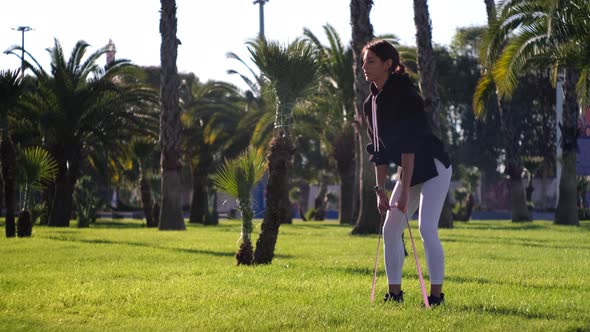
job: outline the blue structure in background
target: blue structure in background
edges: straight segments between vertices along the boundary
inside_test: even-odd
[[[263,177],[261,181],[257,183],[252,192],[253,206],[254,214],[254,218],[263,218],[266,207],[265,194],[266,186],[268,179],[268,174],[266,173]],[[325,219],[338,219],[338,211],[332,210],[326,210]],[[301,218],[299,211],[294,210],[296,211],[292,211],[293,215],[293,218]]]
[[[585,176],[590,175],[590,137],[586,136],[577,139],[578,146],[576,160],[576,174],[581,176]]]
[[[265,199],[265,193],[266,185],[269,175],[265,174],[260,182],[257,184],[252,192],[253,202],[254,218],[264,218],[264,212],[266,208]]]

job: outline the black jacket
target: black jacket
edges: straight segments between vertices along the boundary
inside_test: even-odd
[[[368,125],[368,132],[371,142],[366,148],[367,152],[371,155],[370,160],[377,165],[388,164],[392,162],[401,166],[401,153],[415,153],[415,158],[413,175],[411,181],[411,186],[422,183],[438,175],[434,161],[434,157],[442,162],[446,167],[450,167],[450,159],[443,145],[442,141],[433,134],[428,122],[424,108],[424,102],[417,89],[406,74],[392,74],[385,83],[381,92],[371,83],[371,92],[364,103],[364,115]],[[379,145],[379,151],[376,151],[373,136],[373,123],[372,119],[373,97],[375,102],[377,117]]]

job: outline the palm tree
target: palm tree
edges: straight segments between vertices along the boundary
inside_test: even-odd
[[[244,151],[236,159],[226,160],[224,164],[214,176],[214,182],[218,189],[238,199],[238,207],[242,216],[241,244],[236,255],[237,264],[251,265],[254,257],[251,239],[253,213],[252,206],[250,199],[250,194],[253,188],[262,177],[266,169],[265,168],[264,156],[258,151],[251,147]]]
[[[530,213],[526,203],[526,197],[522,177],[523,169],[517,135],[517,131],[511,117],[509,103],[505,102],[499,93],[495,94],[497,104],[498,114],[500,120],[504,149],[506,154],[505,159],[505,172],[508,176],[510,181],[511,207],[512,212],[511,217],[514,222],[526,221],[530,221]],[[490,91],[494,85],[494,80],[492,76],[492,67],[496,59],[496,54],[499,52],[490,50],[485,52],[482,57],[483,73],[475,93],[474,102],[474,109],[477,115],[481,118],[484,110],[482,99],[485,91]],[[488,36],[491,35],[491,31],[497,26],[497,20],[494,0],[485,0],[488,19]],[[484,41],[483,49],[491,47],[486,46],[489,42]],[[495,47],[502,47],[499,44]],[[488,41],[490,37],[486,37]]]
[[[14,215],[15,203],[16,152],[13,142],[8,131],[8,118],[9,114],[17,105],[22,93],[22,87],[18,71],[0,71],[0,125],[2,132],[2,141],[0,144],[0,157],[2,168],[2,174],[4,185],[4,195],[6,211],[5,220],[5,229],[7,238],[16,236],[16,228]]]
[[[267,156],[269,175],[266,194],[267,207],[261,227],[261,231],[254,256],[254,264],[268,264],[272,261],[280,224],[287,220],[290,207],[287,184],[288,173],[295,148],[291,137],[292,115],[295,105],[309,95],[319,76],[320,66],[313,45],[297,39],[286,47],[277,42],[260,39],[248,43],[248,49],[253,61],[273,89],[277,101],[273,137],[268,147]]]
[[[311,149],[303,147],[299,149],[302,153],[295,155],[294,162],[305,162],[305,166],[297,168],[293,165],[297,175],[302,179],[290,178],[290,185],[297,187],[299,181],[304,180],[299,183],[306,187],[307,182],[318,180],[318,168],[323,169],[321,165],[327,165],[327,159],[320,152],[320,140],[329,140],[321,134],[326,131],[325,123],[333,123],[325,121],[336,121],[337,113],[341,112],[340,101],[328,92],[324,91],[326,86],[327,79],[322,79],[318,88],[305,104],[301,104],[293,109],[293,119],[298,125],[292,128],[292,136],[298,145],[312,144],[318,149]],[[250,89],[245,92],[246,105],[245,112],[242,116],[234,134],[230,141],[245,142],[249,141],[251,145],[258,149],[268,146],[272,135],[276,110],[270,105],[276,105],[276,97],[270,84],[261,74],[257,74],[238,56],[234,53],[228,53],[229,58],[239,61],[247,70],[249,74],[243,74],[235,70],[229,70],[228,73],[240,76]],[[280,222],[284,223],[292,223],[292,215],[288,214],[286,219]],[[345,147],[350,152],[351,144]],[[326,141],[328,146],[334,142]],[[348,70],[352,73],[350,66]]]
[[[563,115],[562,132],[563,168],[559,192],[559,199],[555,222],[559,224],[579,225],[576,202],[576,147],[578,104],[584,106],[590,104],[590,27],[590,4],[584,0],[534,0],[514,1],[504,1],[498,9],[498,18],[490,28],[485,45],[485,58],[491,66],[489,72],[481,79],[474,100],[475,105],[482,109],[482,96],[489,87],[492,81],[496,83],[499,97],[510,99],[519,84],[519,75],[528,70],[537,70],[551,67],[556,78],[558,71],[563,69],[565,73]]]
[[[342,43],[338,34],[332,26],[328,24],[323,27],[329,42],[329,46],[322,45],[318,38],[308,29],[304,29],[304,34],[318,49],[324,75],[324,84],[318,94],[324,98],[330,99],[325,108],[319,110],[318,115],[325,115],[327,119],[316,121],[320,123],[330,123],[330,126],[321,126],[322,138],[330,148],[330,153],[336,162],[341,184],[340,191],[340,209],[339,213],[340,223],[353,224],[355,155],[350,147],[354,145],[354,130],[353,126],[354,112],[354,92],[353,88],[354,76],[352,69],[353,57],[351,48],[345,48]]]
[[[189,222],[194,223],[204,223],[209,219],[208,200],[209,175],[215,164],[220,158],[215,156],[222,155],[232,157],[247,146],[248,139],[244,140],[235,140],[236,129],[244,113],[243,99],[235,86],[224,82],[210,81],[206,83],[193,82],[192,87],[187,87],[190,91],[181,118],[183,125],[183,152],[189,161],[193,178],[193,195]]]
[[[24,116],[38,122],[38,128],[48,150],[58,163],[59,170],[54,184],[55,188],[51,204],[49,226],[68,227],[72,209],[74,185],[79,177],[82,163],[89,159],[100,159],[98,155],[112,156],[127,153],[130,137],[143,134],[153,128],[155,123],[155,115],[145,106],[156,102],[154,91],[146,88],[136,81],[141,72],[127,60],[117,60],[104,69],[100,68],[96,62],[107,50],[103,47],[84,59],[89,45],[81,40],[75,45],[69,60],[66,60],[59,41],[55,40],[54,47],[47,49],[51,57],[51,72],[47,73],[31,55],[33,65],[25,59],[24,65],[32,70],[35,80],[36,87],[23,95],[21,110]],[[18,56],[19,47],[14,47],[7,52]]]
[[[180,188],[181,184],[180,144],[182,127],[180,120],[179,95],[178,90],[180,83],[176,64],[179,41],[176,35],[177,28],[176,7],[176,0],[161,0],[160,34],[162,39],[160,52],[161,56],[161,88],[160,93],[161,105],[160,128],[161,162],[161,180],[162,194],[159,226],[159,230],[186,230],[182,213]]]
[[[149,161],[149,156],[154,153],[156,142],[147,138],[144,137],[140,138],[135,138],[131,144],[134,156],[137,159],[139,171],[139,185],[141,196],[142,209],[146,220],[146,227],[156,227],[158,226],[152,213],[152,209],[153,203],[150,183],[148,179]]]
[[[359,203],[357,218],[351,234],[366,234],[371,233],[375,234],[379,232],[380,217],[376,208],[376,196],[374,192],[375,178],[372,168],[367,165],[368,159],[365,151],[365,147],[368,143],[367,128],[364,120],[363,109],[363,103],[369,92],[369,83],[365,80],[362,68],[362,49],[366,43],[373,39],[374,35],[369,15],[373,4],[373,0],[351,0],[350,7],[351,11],[352,43],[354,82],[354,101],[356,138],[355,149],[355,159],[357,162],[354,169],[358,169],[355,182],[359,183],[358,205]]]
[[[19,214],[18,223],[18,237],[31,236],[32,226],[35,222],[30,211],[33,201],[32,194],[42,192],[45,188],[47,184],[53,182],[58,170],[58,164],[48,151],[39,146],[26,148],[17,158],[19,183],[22,187],[20,192],[23,192],[23,199],[22,208]]]
[[[436,62],[432,45],[432,39],[431,22],[428,7],[427,0],[414,0],[414,19],[417,33],[416,34],[418,69],[420,80],[420,86],[422,94],[425,100],[425,106],[426,112],[430,117],[430,124],[435,134],[440,138],[442,134],[440,126],[440,100],[437,87],[438,83],[436,75]],[[439,222],[439,227],[444,228],[453,228],[453,219],[450,205],[447,194],[441,214]]]

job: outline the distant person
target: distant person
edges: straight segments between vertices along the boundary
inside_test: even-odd
[[[452,171],[450,159],[440,139],[433,134],[428,122],[423,99],[405,71],[396,48],[386,40],[373,40],[363,47],[363,68],[365,77],[370,83],[370,93],[364,103],[364,115],[368,125],[368,133],[372,142],[366,147],[371,161],[375,163],[377,204],[380,213],[387,213],[383,229],[385,264],[389,288],[384,298],[385,301],[403,302],[403,292],[401,288],[402,270],[404,255],[402,237],[406,224],[406,216],[412,216],[419,207],[419,229],[424,244],[430,281],[430,294],[428,298],[430,305],[440,305],[444,300],[442,289],[444,274],[444,253],[438,234],[438,221],[449,187]],[[387,165],[394,162],[398,167],[400,176],[389,199],[384,186],[387,175]]]

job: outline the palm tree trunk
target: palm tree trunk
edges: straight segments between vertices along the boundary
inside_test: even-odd
[[[160,230],[186,230],[186,226],[183,219],[181,201],[181,187],[180,172],[177,170],[170,170],[162,169],[162,201],[160,211],[159,224],[158,226]]]
[[[207,213],[207,216],[204,223],[206,225],[218,225],[219,223],[219,216],[217,208],[218,200],[218,195],[216,190],[213,190],[211,196],[212,196],[211,211]],[[207,201],[207,206],[209,206],[208,199]]]
[[[75,181],[75,179],[72,179],[74,173],[73,166],[68,170],[65,169],[65,165],[61,166],[55,182],[55,193],[53,199],[53,204],[51,209],[51,213],[49,217],[49,226],[60,227],[69,227],[72,213],[73,203],[73,196]]]
[[[208,224],[206,219],[209,218],[209,209],[208,180],[209,174],[213,161],[213,157],[208,145],[203,140],[198,143],[201,144],[199,148],[197,162],[192,166],[193,188],[193,195],[191,205],[190,217],[189,222],[193,223]]]
[[[153,204],[151,196],[151,189],[148,181],[144,173],[143,169],[140,164],[139,170],[140,168],[140,178],[139,182],[141,197],[142,208],[145,216],[146,222],[146,227],[156,227],[158,223],[154,223],[154,219],[152,213],[152,204]]]
[[[578,105],[575,96],[575,86],[578,79],[578,74],[570,68],[567,68],[565,76],[564,89],[563,117],[562,132],[562,172],[559,185],[559,194],[558,205],[556,211],[555,224],[580,226],[577,205],[577,189],[576,166],[577,131]]]
[[[380,216],[377,208],[376,195],[374,190],[375,182],[375,177],[371,165],[362,167],[361,171],[360,188],[361,189],[360,198],[359,215],[354,228],[353,228],[351,233],[354,235],[359,234],[378,234],[380,231],[379,227],[380,225]],[[369,163],[368,160],[362,160],[361,163]]]
[[[354,151],[349,147],[354,146],[354,130],[350,127],[346,127],[335,140],[334,149],[334,157],[336,161],[341,184],[340,189],[339,220],[341,224],[353,224],[353,202],[355,162]]]
[[[240,198],[239,204],[239,208],[241,212],[242,218],[242,241],[239,248],[238,252],[236,254],[237,265],[251,265],[253,260],[253,248],[251,242],[251,234],[253,227],[252,225],[253,213],[250,201],[249,199],[244,199]]]
[[[354,220],[353,217],[353,213],[354,203],[352,193],[354,189],[354,168],[352,164],[347,169],[340,173],[341,182],[340,195],[340,199],[339,214],[340,224],[345,224],[352,225]]]
[[[203,224],[205,220],[206,215],[208,211],[207,192],[207,175],[204,171],[200,161],[193,168],[193,193],[191,205],[190,217],[189,222]]]
[[[327,186],[325,182],[321,182],[323,183],[320,183],[320,189],[316,196],[314,200],[314,207],[315,211],[314,218],[315,221],[323,221],[325,218],[325,205],[324,203],[327,190]]]
[[[526,198],[525,189],[522,177],[523,169],[518,143],[518,136],[515,132],[514,124],[517,119],[513,119],[514,112],[509,111],[501,114],[502,128],[506,153],[506,173],[509,177],[509,181],[511,202],[511,217],[513,222],[531,221],[530,212],[526,203]],[[507,106],[500,102],[499,107],[502,111],[507,110]]]
[[[161,9],[160,32],[162,40],[161,47],[161,89],[160,93],[161,103],[160,131],[161,157],[161,179],[162,199],[159,222],[159,230],[185,230],[186,228],[182,214],[181,197],[181,166],[179,162],[180,155],[178,149],[181,131],[180,112],[178,97],[179,79],[176,65],[178,40],[176,34],[177,29],[176,8],[176,0],[161,0]]]
[[[152,215],[154,224],[157,226],[159,225],[160,211],[160,205],[158,201],[154,201],[152,209]]]
[[[290,211],[289,205],[287,175],[291,164],[291,160],[294,153],[294,147],[291,139],[288,135],[281,137],[275,137],[270,141],[267,156],[269,176],[266,189],[266,198],[267,206],[261,226],[261,232],[257,241],[254,256],[254,264],[270,264],[274,256],[274,251],[277,240],[280,225]]]
[[[434,133],[440,138],[442,138],[439,119],[440,111],[440,99],[437,87],[438,83],[436,75],[436,63],[432,46],[432,41],[431,22],[428,9],[427,0],[414,0],[414,19],[417,33],[416,34],[418,66],[418,70],[420,78],[420,85],[421,91],[425,100],[425,108],[426,112],[429,116],[429,123]],[[453,228],[453,218],[450,204],[447,195],[439,220],[439,228]]]
[[[21,210],[18,217],[17,230],[17,236],[20,237],[31,237],[32,235],[32,229],[33,225],[30,212],[27,210]]]
[[[6,237],[16,237],[15,210],[15,183],[16,161],[16,153],[14,145],[10,136],[4,132],[0,146],[0,156],[2,168],[2,174],[4,181],[4,194],[6,211],[5,224]]]
[[[441,133],[439,117],[440,107],[440,99],[437,87],[438,82],[436,75],[436,63],[434,53],[432,46],[432,39],[431,24],[427,2],[427,0],[414,0],[414,19],[416,27],[416,34],[418,69],[420,80],[420,88],[425,101],[425,110],[429,117],[429,124],[436,136],[441,137]]]
[[[44,210],[41,214],[40,219],[40,225],[48,225],[49,221],[49,217],[51,214],[51,209],[53,205],[53,200],[55,192],[55,183],[53,183],[55,182],[49,183],[43,192],[42,197],[42,199],[45,203]]]
[[[379,232],[380,218],[379,213],[376,207],[376,196],[374,192],[375,178],[372,166],[364,149],[369,142],[366,133],[367,129],[363,114],[363,102],[369,92],[369,87],[368,83],[365,79],[362,69],[362,49],[367,42],[374,38],[373,32],[373,28],[370,21],[370,13],[373,4],[373,0],[351,0],[350,8],[351,12],[352,38],[353,66],[354,78],[354,95],[355,115],[357,123],[356,132],[359,148],[355,152],[359,154],[355,158],[360,161],[358,183],[359,181],[359,205],[358,214],[352,234],[366,234],[371,233],[376,234]]]
[[[513,222],[522,222],[531,221],[530,212],[527,205],[521,203],[526,202],[526,195],[524,187],[524,182],[522,178],[516,178],[510,177],[509,183],[510,187],[511,207],[512,212],[511,214]]]
[[[0,209],[1,211],[4,206],[5,202],[4,197],[4,181],[2,176],[0,176]],[[0,159],[0,166],[1,167],[2,164]],[[0,172],[1,172],[1,168],[0,168]],[[1,155],[0,157],[1,159]]]

